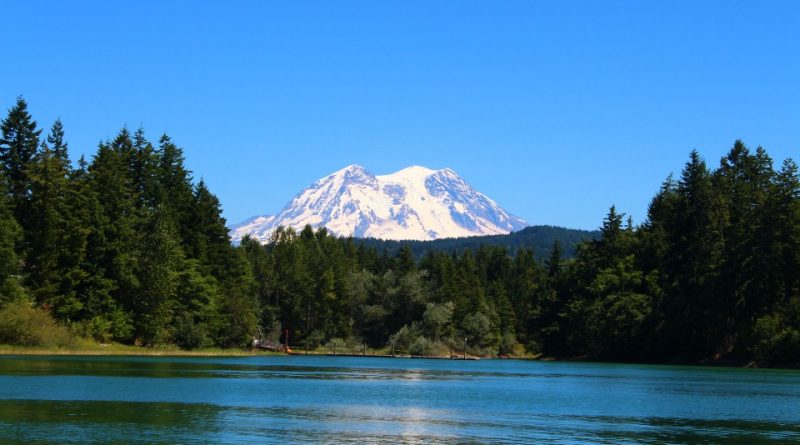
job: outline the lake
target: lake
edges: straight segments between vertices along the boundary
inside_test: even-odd
[[[460,443],[542,443],[763,444],[800,442],[800,375],[799,371],[505,360],[462,361],[311,356],[194,357],[0,356],[0,443]]]

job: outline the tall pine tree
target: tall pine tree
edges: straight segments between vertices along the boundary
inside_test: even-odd
[[[11,208],[10,200],[5,193],[0,193],[0,308],[6,303],[16,299],[21,296],[22,291],[16,276],[19,269],[19,262],[15,250],[15,246],[21,236],[21,230],[14,218]],[[2,173],[0,173],[0,187],[5,187],[5,180]]]
[[[69,254],[67,242],[70,228],[64,223],[69,220],[70,208],[67,201],[69,193],[69,169],[66,160],[66,145],[63,140],[63,127],[58,120],[47,139],[55,144],[59,151],[53,150],[46,141],[25,170],[30,182],[30,209],[25,233],[26,257],[26,282],[38,302],[54,307],[63,318],[73,318],[80,309],[80,305],[73,295],[65,295],[60,281],[68,278],[62,257]]]
[[[2,134],[0,138],[0,161],[6,180],[11,199],[12,208],[17,221],[23,228],[27,227],[30,210],[30,183],[28,175],[28,168],[38,148],[41,130],[37,129],[37,125],[28,112],[27,104],[20,96],[14,106],[9,111],[7,116],[0,124],[0,130]]]

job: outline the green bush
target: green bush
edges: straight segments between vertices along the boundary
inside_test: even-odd
[[[330,339],[328,343],[326,344],[326,348],[332,352],[335,356],[338,353],[345,353],[344,349],[346,346],[345,340],[337,337],[333,337],[335,338]]]
[[[507,333],[502,336],[500,343],[499,352],[502,355],[519,356],[523,356],[525,353],[525,347],[519,343],[515,335],[511,333]]]
[[[111,330],[113,323],[105,317],[96,316],[91,319],[89,326],[91,337],[96,340],[102,343],[109,343],[112,337]]]
[[[422,356],[426,356],[431,355],[434,351],[434,342],[423,336],[419,336],[413,339],[409,347],[409,352],[411,355]]]
[[[197,349],[208,343],[205,335],[206,331],[206,326],[201,323],[195,323],[192,317],[187,315],[181,315],[175,319],[175,330],[173,339],[176,345],[182,349],[187,350]]]
[[[308,348],[315,349],[322,345],[325,339],[325,335],[323,331],[319,330],[315,330],[310,332],[305,341],[300,344],[305,347],[307,341]]]
[[[73,330],[83,337],[93,339],[101,343],[108,343],[115,341],[125,343],[133,343],[133,329],[131,316],[118,308],[102,315],[97,315],[91,318],[72,325]]]
[[[30,302],[23,300],[7,304],[0,312],[0,344],[7,344],[25,346],[50,346],[63,347],[71,345],[74,341],[74,337],[67,328],[58,324],[49,312],[32,306]]]
[[[752,350],[756,360],[765,364],[795,366],[800,364],[800,330],[783,320],[779,315],[772,314],[760,317],[756,322],[754,329],[754,337],[755,341]]]
[[[411,346],[415,339],[421,336],[421,332],[420,325],[414,321],[411,325],[405,325],[395,333],[390,336],[388,344],[391,347],[395,348],[396,351],[403,351],[407,352],[410,351]]]
[[[481,351],[481,355],[493,355],[496,351],[497,339],[495,335],[495,326],[491,319],[485,314],[481,312],[477,312],[466,316],[465,315],[462,325],[465,332],[469,340],[469,347]]]

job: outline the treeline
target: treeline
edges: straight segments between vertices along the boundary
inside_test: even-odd
[[[31,311],[32,307],[50,315],[78,335],[99,340],[150,345],[169,343],[189,348],[205,345],[246,346],[256,326],[253,280],[247,276],[246,262],[231,245],[218,200],[201,181],[195,183],[185,167],[182,150],[165,134],[154,146],[140,129],[132,133],[123,128],[113,140],[101,143],[90,163],[82,158],[75,167],[70,164],[64,126],[58,119],[45,136],[30,115],[25,101],[20,98],[2,121],[0,149],[0,283],[0,343],[38,344],[48,335],[36,330],[42,326],[42,314]]]
[[[421,259],[430,252],[443,252],[461,254],[467,250],[476,250],[483,245],[503,246],[512,254],[522,248],[532,249],[537,260],[544,261],[556,240],[562,245],[564,259],[574,257],[576,246],[582,241],[599,238],[600,233],[597,229],[591,231],[544,225],[529,226],[517,232],[504,235],[491,235],[418,241],[409,240],[399,241],[370,238],[362,239],[358,242],[370,247],[374,247],[380,252],[386,250],[389,255],[396,255],[403,246],[409,246],[415,259]]]
[[[246,236],[238,247],[231,247],[217,199],[185,169],[181,150],[165,136],[153,147],[140,130],[132,134],[123,129],[115,139],[101,144],[92,162],[69,166],[62,125],[57,121],[44,140],[20,99],[3,122],[0,149],[6,192],[0,217],[0,344],[10,338],[15,319],[35,320],[31,309],[51,315],[73,332],[98,339],[150,345],[171,344],[192,348],[206,345],[245,346],[255,334],[298,347],[366,345],[425,355],[467,350],[470,354],[542,355],[644,361],[751,361],[772,365],[800,366],[800,179],[795,162],[786,159],[778,170],[763,148],[751,151],[738,140],[714,170],[694,151],[678,179],[669,177],[651,202],[646,221],[637,227],[612,206],[597,237],[579,243],[573,257],[564,254],[566,247],[555,241],[540,261],[533,250],[486,244],[461,250],[428,250],[419,258],[408,243],[393,251],[370,242],[329,236],[325,229],[279,229],[265,246]]]
[[[677,181],[669,177],[650,205],[646,222],[637,228],[612,206],[602,225],[598,239],[581,242],[573,259],[565,259],[560,244],[555,243],[544,263],[535,260],[534,251],[525,248],[512,252],[501,246],[484,245],[458,253],[430,251],[418,262],[409,244],[402,245],[396,255],[380,254],[375,243],[331,238],[325,230],[278,230],[267,247],[247,238],[241,243],[258,284],[262,326],[279,326],[290,331],[296,344],[310,343],[312,347],[332,338],[375,346],[390,344],[417,353],[462,349],[465,342],[473,353],[498,354],[542,353],[549,356],[654,361],[756,360],[767,365],[800,365],[800,182],[796,164],[788,159],[777,172],[765,150],[759,148],[752,152],[738,140],[716,170],[710,170],[695,151]]]

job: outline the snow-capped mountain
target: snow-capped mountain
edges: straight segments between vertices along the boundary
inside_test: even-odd
[[[494,201],[470,186],[451,169],[433,170],[418,166],[409,167],[388,175],[374,175],[359,165],[351,165],[319,180],[299,194],[277,215],[253,217],[233,227],[230,234],[235,243],[248,233],[264,243],[278,226],[291,227],[299,231],[308,223],[314,227],[324,226],[335,235],[400,240],[427,240],[443,238],[509,233],[526,227],[527,223],[498,206]]]

